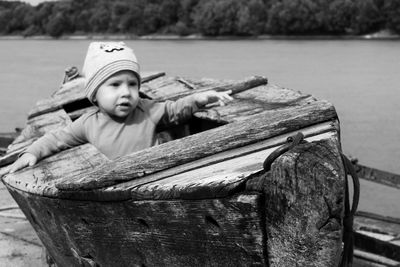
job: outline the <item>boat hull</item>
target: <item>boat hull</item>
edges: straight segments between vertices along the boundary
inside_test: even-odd
[[[92,266],[229,266],[266,265],[264,255],[265,231],[260,214],[261,194],[241,194],[225,199],[147,201],[100,202],[54,199],[29,194],[16,189],[9,189],[11,193],[36,231],[51,256],[58,266],[81,266],[85,264]]]

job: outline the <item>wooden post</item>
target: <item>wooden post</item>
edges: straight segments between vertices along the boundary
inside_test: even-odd
[[[247,189],[252,190],[260,190],[265,193],[265,209],[267,244],[269,263],[270,267],[295,266],[337,266],[341,251],[341,245],[342,239],[341,235],[343,211],[344,172],[337,144],[332,139],[298,145],[292,150],[282,155],[272,164],[272,168],[269,173],[257,176],[247,182]]]

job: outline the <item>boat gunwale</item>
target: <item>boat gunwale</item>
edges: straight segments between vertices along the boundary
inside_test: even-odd
[[[8,175],[2,178],[7,187],[11,187],[31,194],[40,195],[44,197],[81,200],[100,201],[117,201],[126,200],[134,198],[131,191],[137,186],[152,182],[169,178],[176,174],[182,173],[193,170],[193,168],[185,169],[179,173],[174,170],[180,166],[169,168],[137,179],[133,179],[97,189],[85,190],[75,190],[69,191],[56,188],[56,182],[62,178],[39,184],[40,180],[35,181],[31,179],[27,182],[22,180],[18,180],[19,175]],[[286,139],[299,131],[292,131],[273,137],[262,140],[247,147],[241,147],[226,151],[222,151],[210,158],[216,157],[227,152],[235,155],[231,158],[235,158],[267,149],[271,149],[282,145],[288,141]],[[312,139],[322,134],[330,133],[338,135],[339,131],[339,122],[337,121],[327,121],[301,129],[304,134],[306,139]],[[215,161],[206,162],[196,167],[200,168],[221,162],[221,158]],[[85,148],[81,146],[72,149],[83,151],[79,153],[85,153]],[[24,171],[26,176],[31,177],[29,173],[33,170],[28,168]],[[197,159],[186,164],[196,164]],[[90,144],[83,145],[94,149],[94,147]],[[246,180],[249,176],[243,176],[242,181]],[[69,153],[68,150],[60,153],[61,154]],[[208,159],[201,158],[197,160],[203,161]],[[45,161],[39,164],[47,164]],[[240,154],[235,152],[240,150]],[[265,158],[269,155],[265,153]],[[222,160],[226,158],[222,155]],[[157,149],[157,146],[151,149]]]

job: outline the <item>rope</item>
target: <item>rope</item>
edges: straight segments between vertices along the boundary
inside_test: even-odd
[[[360,194],[360,186],[359,179],[350,160],[343,154],[341,152],[341,156],[343,163],[345,171],[345,212],[343,220],[343,225],[344,229],[343,234],[343,240],[344,246],[341,258],[340,267],[351,267],[353,262],[354,244],[354,235],[353,226],[354,216],[356,212],[358,206]],[[352,177],[353,185],[353,198],[351,210],[350,207],[349,193],[348,182],[348,177],[349,173]]]
[[[303,133],[299,132],[296,135],[288,137],[287,140],[287,144],[285,144],[273,151],[265,160],[263,164],[264,171],[266,172],[270,171],[272,163],[280,156],[286,152],[292,149],[299,144],[305,142]]]
[[[354,248],[354,238],[353,223],[355,214],[358,206],[360,194],[360,186],[359,179],[352,163],[342,152],[341,156],[345,171],[345,211],[343,221],[343,239],[344,247],[342,253],[340,262],[339,267],[352,267]],[[301,143],[305,143],[304,136],[300,131],[295,136],[287,137],[287,144],[285,144],[273,151],[266,159],[263,164],[264,171],[266,172],[270,171],[272,163],[280,156],[286,152],[292,149],[296,146]],[[348,175],[351,175],[353,183],[353,198],[351,210],[350,207],[349,193],[348,182]]]

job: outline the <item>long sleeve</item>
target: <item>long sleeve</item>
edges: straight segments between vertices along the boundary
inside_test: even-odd
[[[155,102],[151,102],[146,99],[149,113],[153,121],[157,124],[166,126],[171,124],[175,125],[181,123],[182,123],[191,118],[193,113],[199,109],[197,105],[193,96],[188,96],[174,101],[170,101],[168,100],[164,102],[159,103]]]
[[[62,129],[53,131],[46,134],[37,140],[22,153],[30,153],[36,156],[38,160],[56,153],[62,150],[83,144],[87,142],[84,126],[85,115]]]

